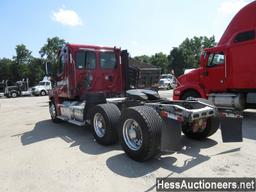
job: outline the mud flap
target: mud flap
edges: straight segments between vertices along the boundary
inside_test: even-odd
[[[176,120],[169,119],[165,119],[165,126],[163,126],[161,134],[161,151],[164,152],[168,153],[169,152],[174,152],[182,149],[181,141],[181,132],[182,128],[181,123]]]
[[[225,142],[241,142],[243,141],[242,130],[242,122],[243,118],[235,118],[227,117],[223,117],[220,119],[221,123],[221,127],[222,141]]]

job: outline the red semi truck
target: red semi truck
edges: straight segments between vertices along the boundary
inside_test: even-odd
[[[256,59],[255,55],[256,47],[256,37],[255,33],[256,27],[256,2],[254,1],[243,8],[238,12],[229,25],[223,35],[216,47],[206,49],[202,52],[200,60],[200,68],[194,70],[187,74],[182,75],[178,79],[178,86],[174,89],[173,98],[175,100],[185,100],[191,98],[207,98],[214,104],[219,107],[221,107],[242,110],[246,108],[254,108],[256,105],[256,78],[254,77],[256,74]]]
[[[146,84],[152,80],[152,67],[149,67],[144,74],[136,72],[134,67],[129,71],[130,65],[127,51],[115,48],[84,45],[66,44],[59,52],[58,56],[59,62],[56,82],[56,86],[52,90],[49,95],[49,111],[53,122],[65,121],[80,126],[88,126],[92,128],[93,135],[97,142],[103,145],[111,145],[119,140],[124,150],[128,156],[137,161],[144,161],[159,155],[161,151],[168,152],[178,149],[182,131],[188,137],[200,140],[208,137],[215,133],[221,125],[223,141],[242,141],[241,125],[237,128],[237,134],[230,134],[229,125],[230,120],[227,112],[223,122],[219,117],[218,110],[215,106],[199,101],[170,101],[159,97],[158,93],[154,91],[142,89],[129,89],[135,85]],[[134,83],[135,79],[141,79],[139,84]]]

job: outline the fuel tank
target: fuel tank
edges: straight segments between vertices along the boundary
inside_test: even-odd
[[[219,107],[228,108],[233,108],[239,110],[243,110],[245,106],[245,96],[244,94],[236,93],[219,93],[217,94],[211,94],[208,96],[208,100],[212,102],[215,106]]]

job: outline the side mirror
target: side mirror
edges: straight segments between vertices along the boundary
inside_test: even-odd
[[[203,51],[200,58],[200,66],[202,67],[206,67],[208,62],[207,58],[208,60],[208,53],[205,51]]]
[[[206,59],[207,57],[207,52],[204,51],[203,54],[203,58]]]
[[[46,74],[47,76],[51,76],[52,74],[52,64],[49,62],[47,62],[45,66]]]

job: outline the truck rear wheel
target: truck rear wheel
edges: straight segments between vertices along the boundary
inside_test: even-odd
[[[193,124],[191,124],[187,123],[182,125],[182,131],[186,137],[197,140],[202,140],[214,134],[218,129],[220,125],[220,121],[219,118],[213,117],[206,119],[206,124],[204,128],[200,130],[200,129],[195,132],[193,129]]]
[[[156,156],[160,153],[161,141],[161,129],[164,123],[159,115],[153,108],[145,106],[139,106],[130,108],[124,111],[121,117],[120,130],[119,135],[120,133],[120,138],[122,147],[126,154],[131,158],[136,161],[145,161],[150,159]]]
[[[190,91],[186,91],[181,97],[181,100],[190,100],[194,98],[200,98],[201,97],[199,93],[195,91],[191,90],[188,90]]]
[[[117,128],[121,114],[120,110],[119,109],[116,105],[112,104],[100,104],[95,106],[92,110],[92,116],[93,135],[97,142],[103,145],[110,145],[116,143],[118,139]]]

